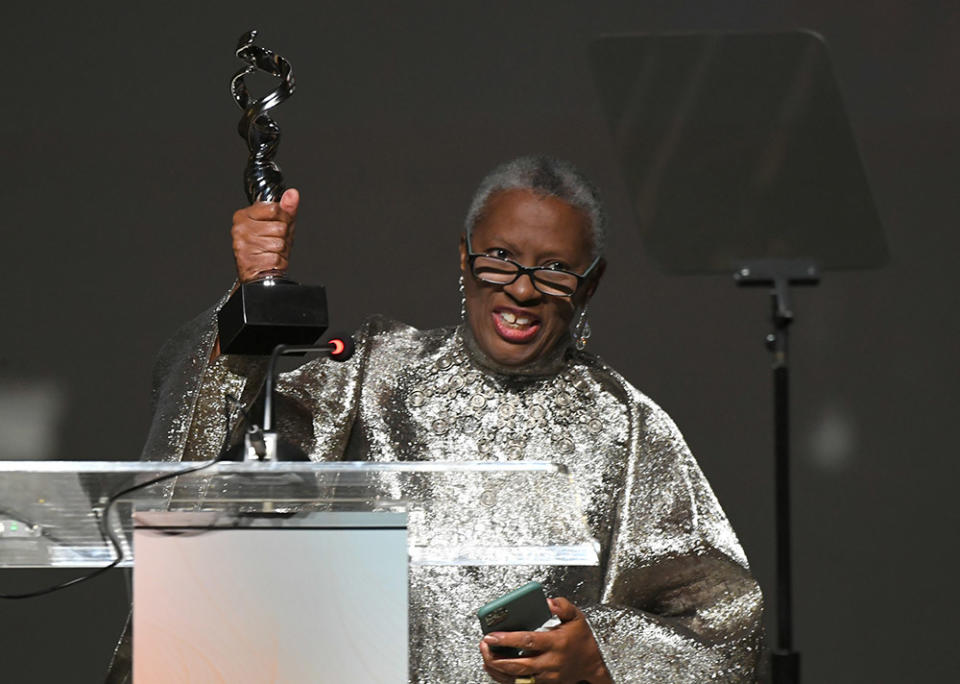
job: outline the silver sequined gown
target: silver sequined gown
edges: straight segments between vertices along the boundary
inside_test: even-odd
[[[585,612],[615,682],[754,682],[762,648],[762,597],[737,538],[677,428],[666,413],[595,356],[568,348],[517,375],[496,367],[477,350],[469,333],[458,327],[424,331],[374,316],[358,331],[356,355],[344,364],[317,359],[282,377],[278,410],[279,431],[318,459],[407,460],[541,460],[565,463],[576,478],[593,535],[601,542],[601,568],[503,568],[417,567],[411,569],[411,681],[440,683],[491,682],[482,669],[478,646],[481,634],[474,613],[480,605],[535,577],[554,595],[567,597]],[[249,403],[260,389],[261,367],[235,357],[206,362],[215,333],[210,311],[179,332],[161,355],[155,387],[156,415],[143,457],[152,460],[202,459],[217,453],[223,444],[226,421],[223,397],[227,392]]]

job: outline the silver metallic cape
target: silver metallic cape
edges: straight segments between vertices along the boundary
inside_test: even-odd
[[[358,331],[356,355],[345,364],[316,359],[281,378],[278,412],[279,431],[316,459],[409,460],[543,460],[566,464],[576,479],[592,533],[601,543],[601,568],[555,568],[514,566],[508,568],[419,566],[411,569],[411,682],[487,682],[477,646],[481,636],[474,612],[480,605],[535,577],[554,595],[568,597],[585,612],[615,682],[753,682],[760,662],[762,597],[737,538],[676,426],[663,411],[595,356],[568,348],[518,375],[494,366],[476,347],[467,329],[451,328],[423,331],[375,316]],[[206,312],[175,337],[161,355],[155,389],[156,415],[143,456],[149,460],[206,459],[220,452],[227,423],[224,395],[231,394],[247,405],[261,388],[262,366],[233,357],[206,364],[215,333],[212,312]]]

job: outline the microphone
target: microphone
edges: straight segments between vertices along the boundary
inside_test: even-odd
[[[264,387],[264,412],[262,426],[253,425],[247,432],[245,438],[245,461],[276,461],[278,453],[278,436],[273,427],[273,396],[276,379],[276,365],[280,355],[312,353],[327,354],[332,361],[343,362],[351,358],[355,351],[355,341],[351,336],[342,334],[333,334],[326,343],[318,345],[291,345],[281,344],[274,347],[269,359]]]
[[[352,357],[355,351],[355,341],[350,335],[334,335],[329,339],[327,344],[331,347],[330,358],[340,362],[345,361]]]

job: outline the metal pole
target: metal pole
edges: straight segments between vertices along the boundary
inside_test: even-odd
[[[792,573],[791,540],[789,397],[788,328],[792,320],[792,313],[781,299],[784,288],[780,287],[772,291],[774,331],[767,339],[768,347],[773,355],[775,474],[777,601],[777,646],[772,655],[772,674],[774,684],[799,684],[799,654],[793,650],[792,619]]]

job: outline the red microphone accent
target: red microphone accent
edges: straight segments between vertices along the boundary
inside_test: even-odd
[[[331,336],[327,343],[330,350],[330,358],[335,361],[342,362],[348,360],[353,356],[355,349],[355,343],[352,337],[348,335],[338,333]]]

